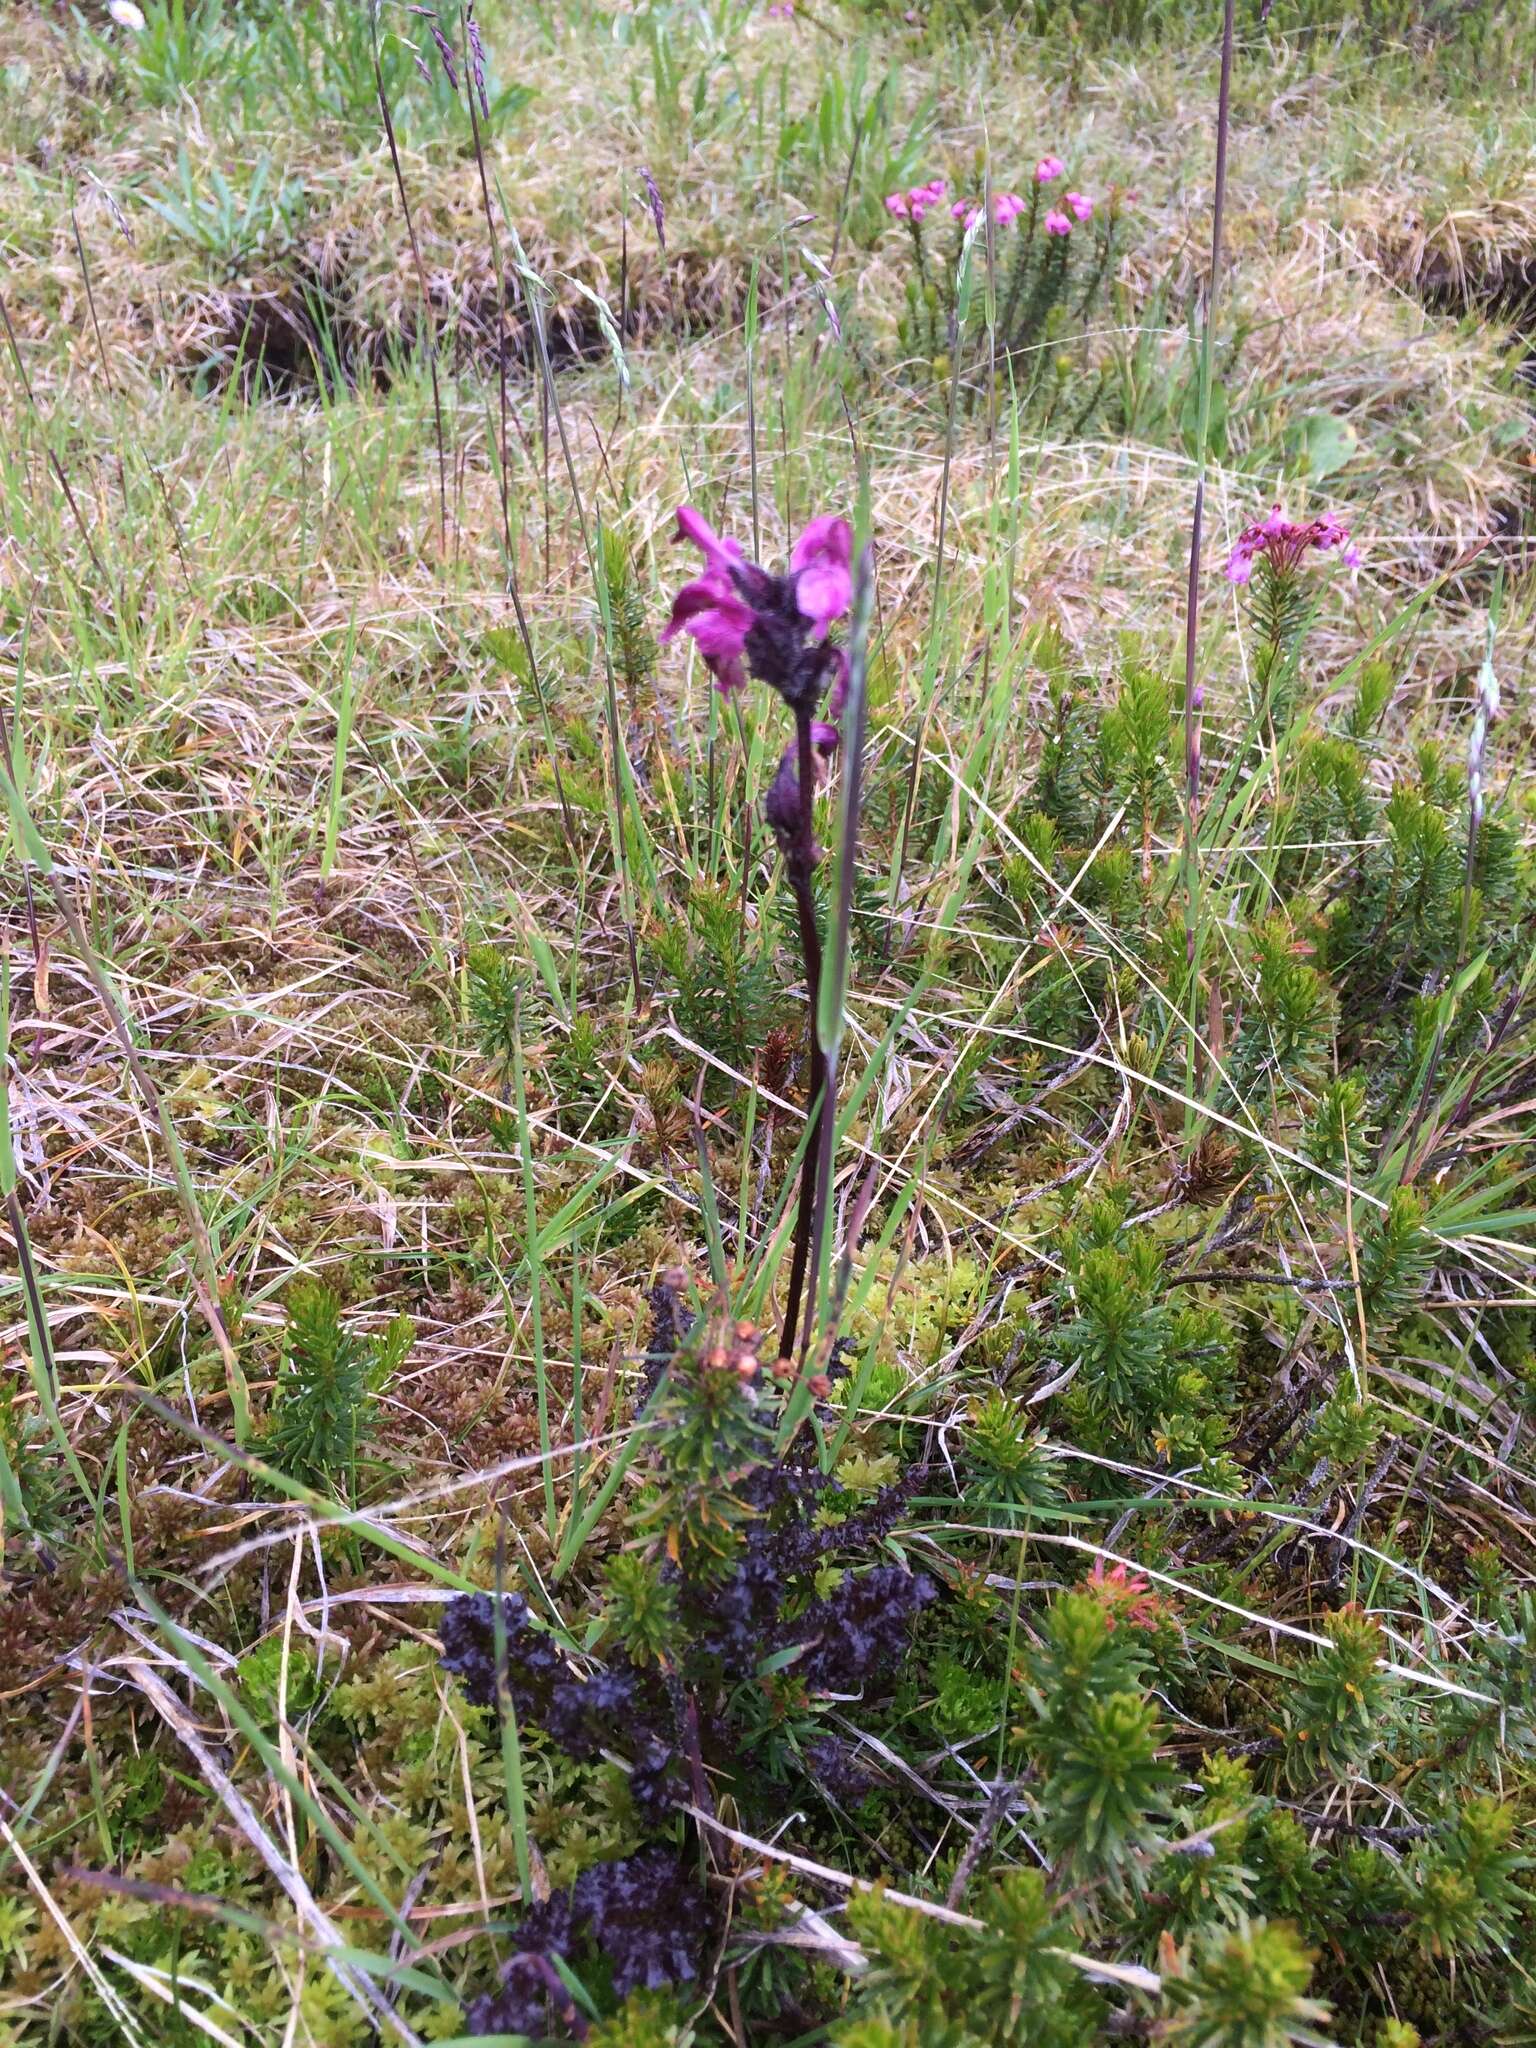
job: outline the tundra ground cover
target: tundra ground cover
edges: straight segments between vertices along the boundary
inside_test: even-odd
[[[576,2037],[595,2042],[1522,2042],[1531,2039],[1532,1235],[1531,341],[1536,253],[1531,24],[1497,6],[1237,9],[1214,297],[1221,8],[489,3],[460,13],[184,0],[74,9],[25,0],[0,67],[4,245],[5,1347],[0,1403],[0,2039],[265,2043]]]

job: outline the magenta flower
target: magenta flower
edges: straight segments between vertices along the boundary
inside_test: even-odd
[[[686,505],[678,508],[676,540],[694,543],[706,557],[705,574],[687,584],[677,593],[668,625],[660,636],[664,645],[685,630],[694,640],[722,692],[741,687],[746,679],[743,658],[747,637],[756,616],[738,591],[731,572],[743,560],[739,544],[721,538],[695,509]]]
[[[941,177],[904,192],[895,192],[886,196],[884,203],[888,211],[895,217],[920,222],[926,213],[942,200],[947,190],[946,181]]]
[[[783,20],[792,19],[794,14],[794,0],[775,0],[766,9],[768,19]]]
[[[660,637],[664,645],[685,630],[695,641],[720,690],[727,693],[744,685],[746,677],[742,656],[756,615],[734,590],[729,579],[723,572],[710,572],[682,587],[674,600],[671,617]]]
[[[801,615],[812,622],[817,639],[824,639],[831,624],[848,612],[852,596],[852,532],[847,520],[824,515],[812,520],[796,543],[791,555],[791,571],[795,578],[795,601]]]
[[[1072,220],[1064,213],[1054,208],[1045,213],[1044,226],[1046,234],[1063,237],[1069,236],[1072,231]]]
[[[825,515],[812,520],[794,545],[787,574],[773,575],[745,559],[738,542],[720,536],[692,506],[678,508],[676,538],[698,547],[705,559],[704,572],[677,592],[662,640],[666,644],[685,632],[692,638],[722,691],[742,687],[749,666],[758,680],[777,690],[798,714],[814,715],[831,682],[833,701],[828,710],[835,720],[846,690],[846,656],[828,641],[829,627],[848,612],[852,598],[852,532],[846,520]]]
[[[1094,210],[1094,203],[1091,197],[1070,190],[1066,195],[1066,205],[1079,222],[1086,222],[1092,217]]]
[[[1338,519],[1326,514],[1307,523],[1287,520],[1278,503],[1264,521],[1251,524],[1241,533],[1228,558],[1227,575],[1232,584],[1245,585],[1251,581],[1256,562],[1263,558],[1274,572],[1287,573],[1297,569],[1309,551],[1327,552],[1338,548],[1342,563],[1351,568],[1359,566],[1359,550],[1351,541],[1349,531]]]
[[[719,536],[704,518],[692,506],[684,505],[677,508],[677,531],[674,537],[677,542],[688,542],[699,548],[704,555],[708,572],[727,570],[744,559],[739,543]]]
[[[1044,155],[1037,163],[1034,175],[1037,182],[1041,184],[1052,182],[1063,174],[1065,166],[1062,160],[1056,155]]]
[[[1026,210],[1026,202],[1015,193],[993,194],[992,204],[993,220],[999,226],[1006,226]],[[952,216],[968,230],[982,218],[982,206],[979,201],[964,199],[954,203],[951,208]]]

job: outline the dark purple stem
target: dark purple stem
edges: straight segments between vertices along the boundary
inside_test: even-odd
[[[780,1357],[795,1357],[813,1223],[822,1120],[825,1112],[826,1066],[817,1028],[822,958],[812,884],[817,855],[814,833],[815,765],[811,710],[796,709],[798,807],[798,833],[786,861],[788,881],[797,907],[807,983],[808,1053],[808,1090],[812,1118],[802,1165],[785,1319],[780,1341]]]

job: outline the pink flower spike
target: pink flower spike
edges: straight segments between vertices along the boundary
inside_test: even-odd
[[[743,559],[740,545],[733,540],[722,539],[695,508],[684,504],[678,508],[676,516],[677,528],[675,539],[679,542],[689,542],[698,547],[705,557],[708,571],[712,573],[728,569],[730,565]]]
[[[997,195],[994,200],[994,218],[997,225],[1002,226],[1009,224],[1026,210],[1025,202],[1018,194],[1005,192]]]
[[[1063,174],[1065,166],[1059,157],[1052,155],[1045,155],[1037,162],[1034,175],[1037,182],[1041,184],[1052,182]]]
[[[887,211],[897,218],[910,218],[910,204],[906,194],[897,192],[886,196],[884,203]]]
[[[1070,191],[1066,195],[1066,204],[1079,222],[1085,222],[1092,218],[1094,210],[1094,202],[1090,196]]]
[[[1067,215],[1056,209],[1051,209],[1045,214],[1044,227],[1047,234],[1063,237],[1069,236],[1072,231],[1072,222]]]
[[[832,622],[846,614],[852,601],[852,531],[847,520],[826,515],[812,520],[796,543],[789,564],[795,579],[795,602],[802,616],[813,622],[818,639],[825,636]]]

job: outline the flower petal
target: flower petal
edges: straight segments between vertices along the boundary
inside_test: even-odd
[[[740,545],[733,540],[722,539],[696,509],[688,505],[677,507],[677,541],[687,541],[698,547],[705,556],[708,569],[712,571],[724,570],[731,562],[743,559]]]
[[[852,555],[852,532],[847,520],[824,515],[810,522],[794,546],[790,566],[795,578],[795,602],[802,616],[813,622],[819,636],[824,636],[832,622],[846,614],[852,599],[851,559]]]

